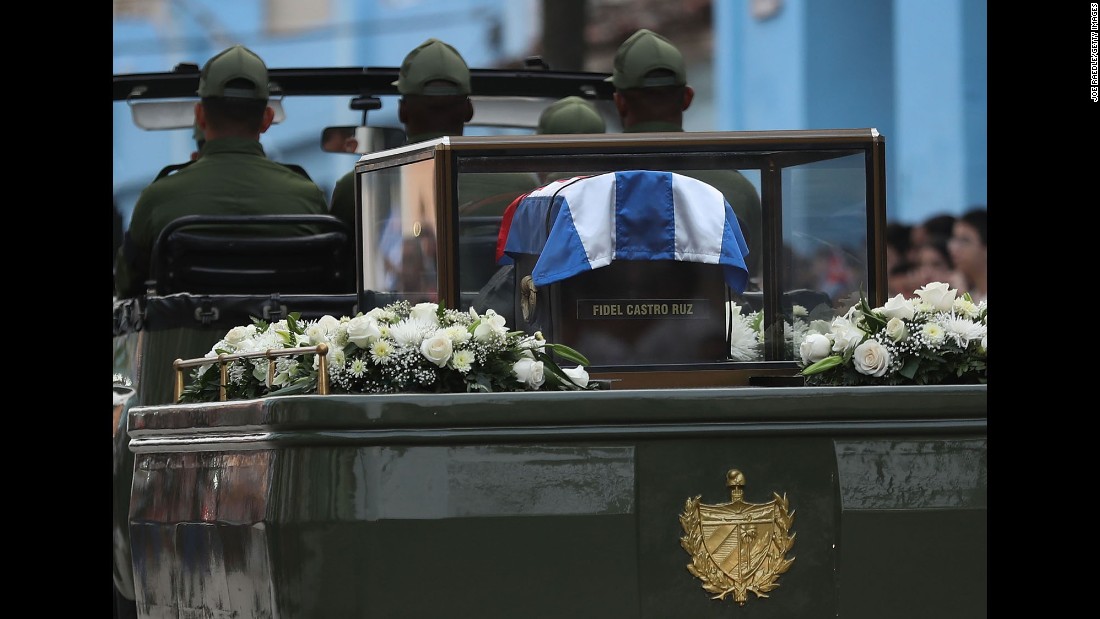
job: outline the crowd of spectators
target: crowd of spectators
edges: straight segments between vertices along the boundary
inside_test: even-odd
[[[900,294],[911,297],[914,291],[929,283],[944,282],[962,292],[968,292],[975,301],[984,300],[987,294],[986,206],[975,206],[961,215],[937,214],[916,224],[889,223],[887,227],[886,251],[888,297]]]

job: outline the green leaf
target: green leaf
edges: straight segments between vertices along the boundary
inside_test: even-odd
[[[812,364],[803,369],[800,374],[804,376],[807,376],[823,372],[839,365],[843,362],[843,358],[838,355],[832,355]]]
[[[920,357],[916,356],[907,359],[903,365],[898,371],[898,373],[906,378],[913,379],[920,367]]]
[[[577,364],[586,366],[590,365],[589,360],[584,355],[568,346],[562,344],[558,344],[546,342],[545,347],[562,357]]]

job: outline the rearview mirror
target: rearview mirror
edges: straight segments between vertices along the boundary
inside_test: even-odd
[[[321,138],[321,147],[324,152],[365,154],[403,145],[406,137],[403,129],[390,127],[344,126],[333,126],[324,128]]]
[[[135,125],[146,130],[160,130],[192,128],[195,122],[194,109],[197,98],[171,100],[128,100],[132,118]],[[281,99],[272,97],[267,103],[274,111],[273,124],[280,124],[285,118],[285,112],[281,103]]]

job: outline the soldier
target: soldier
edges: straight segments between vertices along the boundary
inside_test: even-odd
[[[561,134],[604,133],[606,129],[606,122],[592,103],[578,96],[569,96],[558,100],[545,108],[540,116],[537,130],[538,134]]]
[[[689,108],[694,98],[694,89],[688,85],[685,64],[682,54],[668,39],[647,29],[640,29],[623,42],[616,52],[612,76],[608,79],[615,87],[614,99],[625,133],[642,132],[683,132],[683,112]],[[761,263],[762,245],[762,221],[760,197],[752,183],[737,170],[688,170],[679,172],[703,181],[722,191],[738,218],[749,249],[747,263],[750,279],[758,276]]]
[[[315,183],[289,167],[268,159],[259,140],[273,122],[274,112],[268,103],[270,89],[267,69],[262,59],[244,46],[234,45],[215,56],[202,68],[197,94],[202,98],[195,106],[196,123],[206,140],[198,159],[147,186],[136,203],[116,266],[116,284],[120,297],[134,297],[145,293],[144,284],[149,274],[153,244],[162,230],[175,219],[188,215],[328,214],[324,193]],[[315,232],[308,227],[301,227],[302,235]]]

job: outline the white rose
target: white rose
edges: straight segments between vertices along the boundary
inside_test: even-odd
[[[837,317],[833,322],[830,328],[833,341],[832,350],[835,352],[843,352],[850,350],[856,346],[863,340],[865,333],[853,324],[848,318],[842,317]]]
[[[941,282],[933,282],[925,285],[914,292],[918,297],[937,311],[947,311],[952,309],[957,292],[957,290],[951,289],[948,284]]]
[[[438,307],[437,303],[423,302],[411,307],[410,314],[411,318],[434,326],[438,325],[438,314],[437,316]]]
[[[901,294],[899,294],[894,297],[888,299],[881,309],[881,312],[887,319],[898,318],[909,320],[914,317],[915,311],[912,303]]]
[[[543,362],[534,360],[529,358],[521,358],[513,366],[512,371],[516,378],[517,382],[526,384],[529,388],[538,389],[545,382]]]
[[[444,367],[451,356],[453,351],[452,341],[444,331],[438,331],[430,337],[426,339],[421,343],[420,350],[423,356],[439,367]]]
[[[488,309],[481,319],[474,332],[474,340],[485,342],[496,335],[505,335],[507,331],[505,324],[506,321],[504,317],[498,314],[493,309]]]
[[[881,343],[874,339],[870,339],[856,347],[853,360],[856,370],[863,374],[876,377],[881,377],[886,373],[890,360],[890,353]]]
[[[375,319],[366,315],[361,315],[351,319],[347,326],[347,334],[348,340],[360,348],[365,349],[369,347],[371,341],[380,337],[381,333]]]
[[[328,332],[334,331],[339,325],[341,321],[330,315],[323,315],[316,323]]]
[[[328,342],[328,332],[324,327],[319,324],[315,324],[310,326],[306,329],[305,334],[309,339],[309,343],[315,345]]]
[[[894,317],[889,319],[885,328],[885,333],[895,342],[900,341],[908,336],[907,326],[903,320],[897,317]]]
[[[802,341],[799,348],[801,358],[804,365],[810,365],[830,355],[832,344],[828,336],[817,333],[810,333]]]
[[[239,344],[244,340],[253,336],[256,330],[255,325],[250,325],[246,326],[238,326],[231,329],[225,336],[225,342],[231,345],[235,346]]]
[[[589,380],[589,375],[582,365],[575,368],[562,368],[562,370],[570,379],[574,383],[580,387],[583,388],[587,387]]]

